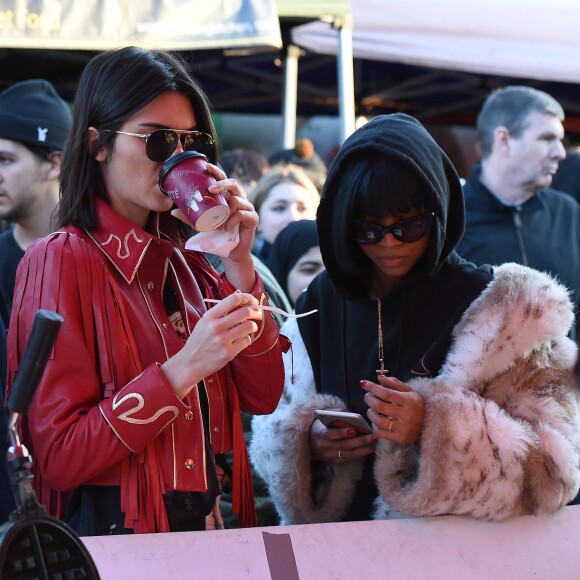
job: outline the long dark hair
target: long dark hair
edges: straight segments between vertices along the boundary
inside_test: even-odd
[[[71,133],[64,152],[61,176],[61,198],[58,210],[58,227],[70,224],[89,230],[96,226],[96,217],[93,199],[94,194],[101,196],[105,201],[109,201],[95,156],[103,146],[111,154],[116,134],[101,130],[90,152],[88,148],[88,127],[117,130],[123,122],[135,114],[161,94],[168,91],[178,91],[190,98],[197,123],[198,130],[208,133],[216,139],[216,134],[207,97],[188,71],[184,62],[176,55],[156,50],[146,50],[135,47],[128,47],[101,53],[92,59],[84,69],[74,101]],[[210,162],[216,163],[215,150]]]

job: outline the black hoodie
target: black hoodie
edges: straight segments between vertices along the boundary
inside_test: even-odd
[[[335,394],[346,402],[349,408],[366,416],[367,407],[363,400],[365,392],[358,384],[361,379],[376,381],[378,362],[378,328],[377,301],[367,298],[371,280],[353,280],[343,269],[340,258],[333,249],[330,217],[334,207],[336,187],[350,161],[366,152],[377,152],[384,156],[385,163],[394,163],[408,168],[423,185],[428,207],[434,208],[435,218],[426,255],[396,289],[389,292],[382,300],[382,323],[384,339],[385,366],[391,375],[403,381],[419,376],[436,376],[451,345],[451,332],[465,310],[491,280],[491,272],[464,261],[455,254],[454,249],[463,234],[465,222],[463,196],[458,176],[449,159],[421,124],[404,113],[377,117],[357,131],[343,144],[329,171],[317,217],[321,251],[327,271],[319,275],[297,301],[296,309],[298,313],[317,308],[319,314],[300,319],[299,328],[311,361],[318,392]],[[354,505],[347,519],[367,519],[370,502],[376,496],[370,488],[361,496],[368,497],[368,505]],[[372,482],[372,475],[368,473],[363,482]]]
[[[366,297],[366,281],[349,279],[342,267],[340,256],[336,255],[333,247],[331,217],[335,206],[337,185],[350,164],[362,155],[380,154],[386,162],[405,168],[414,175],[416,181],[424,186],[425,205],[433,210],[436,215],[434,231],[436,235],[431,235],[431,246],[427,253],[429,261],[422,261],[422,274],[435,272],[452,252],[463,236],[465,225],[465,209],[462,187],[455,169],[449,159],[423,126],[415,119],[405,114],[394,114],[377,117],[359,129],[347,139],[339,151],[330,169],[323,190],[317,219],[321,251],[328,274],[341,294]],[[413,272],[413,279],[418,274]],[[388,195],[387,187],[384,195]]]

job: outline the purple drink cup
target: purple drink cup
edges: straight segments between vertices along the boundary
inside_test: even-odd
[[[207,158],[202,154],[195,151],[186,151],[176,155],[165,162],[160,171],[159,180],[159,185],[161,192],[171,198],[180,209],[196,230],[200,232],[210,231],[219,228],[229,218],[230,210],[226,200],[222,194],[210,194],[208,187],[217,182],[207,169]]]

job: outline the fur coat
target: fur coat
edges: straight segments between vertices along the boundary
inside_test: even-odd
[[[438,377],[413,379],[408,383],[424,396],[426,411],[420,442],[407,446],[379,439],[375,453],[374,474],[379,492],[373,518],[460,514],[488,520],[500,520],[524,514],[542,514],[556,511],[574,498],[580,486],[580,401],[569,374],[578,352],[575,344],[566,336],[574,315],[566,289],[545,274],[513,263],[496,267],[494,279],[465,312],[453,333],[453,343]],[[265,479],[283,524],[316,523],[342,520],[362,475],[362,460],[336,464],[316,464],[311,461],[309,435],[315,408],[345,408],[345,403],[335,396],[317,393],[309,359],[295,321],[290,321],[283,327],[293,344],[293,353],[286,353],[286,383],[282,400],[273,415],[254,418],[250,458],[259,474]]]

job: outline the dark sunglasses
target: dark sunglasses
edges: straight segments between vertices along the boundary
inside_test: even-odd
[[[379,243],[384,238],[387,233],[391,233],[397,240],[406,243],[412,243],[418,241],[424,237],[430,229],[434,216],[434,212],[428,212],[414,217],[401,220],[387,227],[371,222],[360,220],[353,220],[353,229],[356,241],[362,245],[371,245]]]
[[[151,161],[158,162],[165,162],[171,157],[177,148],[179,140],[184,151],[189,151],[194,150],[208,157],[212,152],[214,144],[214,140],[211,135],[197,131],[166,129],[160,129],[145,134],[110,130],[104,130],[108,132],[137,137],[145,140],[146,146],[146,155]]]

